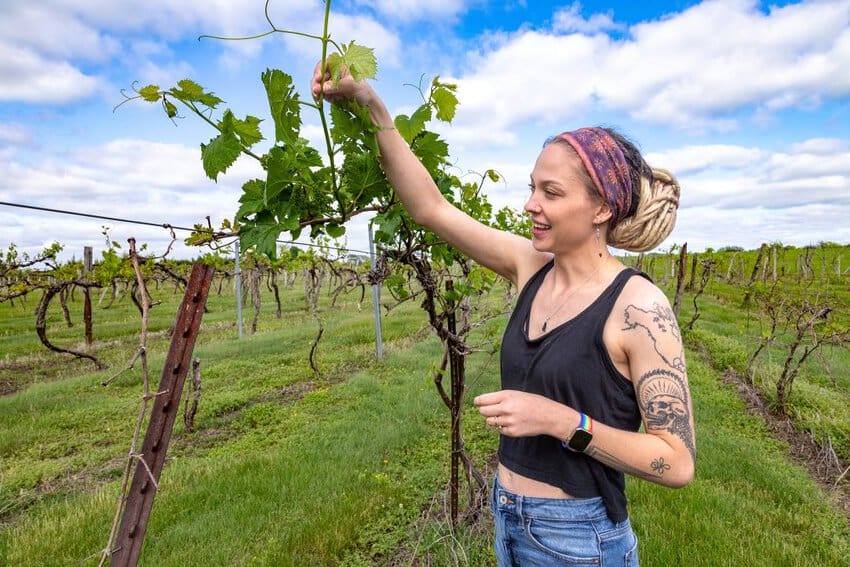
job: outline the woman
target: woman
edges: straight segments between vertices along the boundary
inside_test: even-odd
[[[650,169],[634,146],[613,131],[595,127],[566,132],[547,141],[531,172],[530,195],[524,207],[533,224],[531,240],[484,226],[447,202],[398,132],[387,109],[372,87],[345,74],[337,84],[317,65],[311,85],[313,95],[334,102],[351,99],[369,108],[376,126],[384,171],[411,217],[484,266],[511,280],[521,291],[504,335],[501,354],[502,390],[478,396],[474,401],[486,423],[500,431],[499,464],[495,477],[492,503],[496,526],[496,553],[499,565],[547,565],[574,564],[637,565],[637,543],[627,515],[624,472],[670,487],[682,487],[693,479],[695,460],[694,425],[680,333],[666,296],[641,273],[626,267],[608,253],[608,245],[642,252],[659,244],[673,228],[679,188],[668,172]]]

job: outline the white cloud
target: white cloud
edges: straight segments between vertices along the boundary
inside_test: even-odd
[[[850,152],[842,152],[838,151],[831,154],[803,152],[783,154],[776,154],[772,156],[770,162],[765,165],[768,170],[767,178],[774,181],[780,181],[803,178],[812,178],[836,176],[850,178]],[[846,197],[850,198],[850,188]]]
[[[845,221],[850,212],[850,205],[807,204],[778,210],[763,208],[720,209],[709,206],[680,209],[677,218],[677,225],[667,242],[688,243],[689,249],[699,251],[709,247],[716,248],[728,245],[734,245],[752,249],[764,242],[779,242],[789,245],[804,246],[826,240],[841,242],[850,241],[850,226]],[[824,238],[823,234],[828,234],[830,238]]]
[[[0,21],[0,35],[6,42],[34,50],[50,58],[79,58],[91,61],[101,61],[115,54],[118,50],[118,42],[85,22],[74,11],[57,6],[51,6],[49,2],[9,2],[4,8],[3,17]]]
[[[469,66],[475,71],[458,79],[446,78],[458,84],[458,97],[461,102],[455,122],[457,126],[487,132],[487,138],[511,140],[509,130],[515,125],[529,121],[546,125],[563,122],[569,117],[578,115],[593,105],[594,83],[580,77],[593,77],[600,65],[599,54],[605,51],[610,41],[604,36],[589,37],[577,34],[561,37],[534,32],[523,32],[507,40],[492,52],[470,55]]]
[[[337,13],[330,22],[331,34],[337,43],[347,43],[353,40],[374,49],[379,65],[379,71],[382,65],[397,67],[400,63],[399,56],[402,50],[401,40],[399,36],[374,20],[363,16],[353,16]],[[311,46],[310,56],[315,57],[316,51],[315,47]]]
[[[664,21],[643,23],[631,28],[633,39],[620,50],[612,52],[612,64],[605,69],[608,80],[602,85],[603,99],[645,120],[685,124],[693,117],[705,119],[716,113],[730,112],[752,104],[760,104],[768,110],[816,104],[820,95],[836,96],[850,92],[850,59],[846,47],[850,14],[850,4],[844,1],[803,3],[772,9],[767,15],[760,12],[755,1],[706,1]]]
[[[804,153],[818,155],[822,154],[827,155],[846,150],[848,146],[848,141],[835,138],[814,138],[791,146],[791,153]]]
[[[844,0],[799,3],[761,12],[755,2],[747,0],[706,1],[675,15],[632,26],[626,39],[619,40],[594,32],[603,25],[592,26],[593,16],[582,20],[575,5],[557,14],[568,21],[554,25],[583,31],[561,35],[555,32],[525,31],[480,42],[485,48],[468,56],[467,71],[458,77],[461,104],[458,125],[500,132],[529,121],[542,123],[563,122],[588,111],[621,112],[644,121],[691,129],[729,131],[738,127],[739,112],[755,107],[754,116],[763,120],[777,110],[792,107],[816,109],[826,98],[850,96],[850,4]]]
[[[625,27],[614,22],[611,12],[604,14],[593,14],[588,20],[581,16],[581,6],[580,2],[574,2],[568,7],[557,10],[553,16],[552,28],[556,32],[577,32],[591,34],[607,30],[619,30]]]
[[[644,157],[651,166],[667,169],[679,175],[693,174],[708,169],[718,170],[727,169],[739,169],[749,167],[765,159],[768,153],[758,148],[750,148],[734,145],[710,144],[697,146],[687,146],[664,152],[647,153]]]
[[[46,0],[40,3],[50,16],[59,20],[76,18],[90,26],[106,30],[116,34],[144,31],[150,35],[160,35],[170,39],[182,37],[187,30],[200,35],[205,33],[241,35],[263,31],[268,28],[256,29],[256,25],[266,26],[262,16],[265,2],[261,0],[240,1],[224,0],[210,0],[203,2],[186,2],[171,0],[150,0],[142,4],[126,0],[107,2],[100,0]],[[272,13],[282,21],[306,10],[315,10],[315,3],[308,0],[271,1]]]
[[[167,88],[175,84],[180,80],[191,77],[196,76],[196,71],[191,65],[183,61],[176,61],[172,63],[160,63],[145,57],[140,58],[133,58],[131,63],[128,67],[132,66],[137,81],[140,88],[148,84],[153,84],[158,85],[162,88]],[[114,98],[114,91],[110,93]]]
[[[199,149],[181,145],[122,139],[102,145],[75,149],[62,159],[46,160],[39,163],[37,168],[12,161],[0,163],[0,192],[8,202],[111,217],[187,227],[206,222],[205,217],[210,216],[212,225],[217,228],[223,218],[231,218],[237,209],[242,184],[245,180],[263,175],[262,168],[250,158],[240,158],[216,183],[206,178],[202,168]],[[38,234],[66,245],[66,253],[79,255],[84,245],[102,247],[101,226],[110,226],[110,238],[123,244],[132,235],[139,243],[148,242],[152,249],[164,250],[170,238],[167,230],[135,224],[2,207],[0,211],[0,222],[5,226],[0,247],[12,242],[29,242],[28,253],[37,251]],[[195,249],[183,249],[180,257],[192,257],[202,253]],[[181,239],[188,234],[179,233]]]
[[[22,101],[36,103],[57,103],[62,104],[85,98],[96,92],[99,86],[99,80],[85,74],[67,62],[45,58],[28,48],[12,46],[0,41],[0,101]]]
[[[15,123],[0,123],[0,147],[1,147],[7,144],[14,145],[26,145],[32,142],[32,134],[26,127],[21,124]]]
[[[141,76],[146,80],[182,78],[191,66],[183,61],[176,61],[164,42],[194,39],[205,34],[230,37],[252,35],[272,29],[264,17],[264,1],[236,2],[229,0],[213,0],[206,2],[182,2],[174,0],[152,0],[142,5],[124,0],[105,2],[98,0],[46,0],[35,4],[19,2],[4,11],[0,26],[0,100],[33,103],[61,104],[88,98],[107,80],[94,75],[116,60],[135,79]],[[308,0],[288,0],[270,3],[270,18],[280,28],[321,33],[321,4]],[[350,17],[340,27],[358,37],[375,37],[389,62],[394,62],[399,42],[369,19],[358,17]],[[266,41],[218,41],[223,51],[220,64],[232,70],[240,68],[261,53]],[[111,65],[110,72],[123,72],[118,65]],[[319,53],[316,44],[311,44],[311,54]],[[100,65],[92,70],[87,64]]]
[[[850,207],[850,154],[842,141],[817,138],[793,144],[787,152],[775,151],[731,145],[715,145],[693,146],[645,155],[648,162],[668,169],[676,175],[682,187],[682,207],[713,207],[719,209],[742,209],[749,206],[766,210],[791,208],[820,203],[832,203]]]

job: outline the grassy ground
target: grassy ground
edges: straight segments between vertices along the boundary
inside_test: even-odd
[[[405,305],[384,319],[385,360],[375,361],[370,305],[357,312],[353,293],[336,309],[325,309],[325,333],[318,357],[325,377],[316,380],[305,361],[316,325],[303,308],[303,295],[295,290],[286,293],[283,320],[276,320],[267,297],[259,333],[237,341],[232,321],[232,298],[213,296],[196,352],[202,360],[203,390],[194,434],[177,426],[145,541],[141,565],[492,565],[489,511],[453,530],[445,519],[449,416],[429,379],[440,358],[439,344],[424,328],[424,317],[415,305]],[[52,364],[60,356],[40,351],[36,340],[2,328],[0,380],[14,381],[21,390],[0,400],[0,565],[96,565],[109,533],[122,464],[138,408],[139,371],[127,372],[106,389],[99,383],[128,361],[134,349],[138,322],[131,306],[121,305],[112,314],[95,313],[111,330],[97,352],[112,361],[112,372],[90,373],[83,363]],[[786,447],[773,439],[760,417],[749,414],[733,388],[721,381],[724,359],[687,351],[695,408],[699,455],[695,482],[676,491],[629,479],[630,513],[639,537],[642,565],[847,565],[850,554],[850,525],[802,468],[789,462]],[[467,402],[465,409],[465,440],[479,467],[486,469],[498,441]],[[471,357],[468,378],[471,396],[498,387],[498,363],[481,354]],[[161,332],[170,325],[177,299],[165,294],[155,324]],[[152,339],[151,352],[165,353],[167,336]],[[51,326],[58,340],[64,324],[58,311]],[[157,382],[161,355],[153,354],[153,375]],[[23,322],[32,310],[19,305]],[[24,363],[32,372],[9,370]],[[0,311],[3,326],[12,311]]]
[[[701,315],[690,338],[691,342],[709,355],[719,371],[732,370],[744,381],[752,383],[763,395],[769,408],[776,408],[776,382],[788,353],[781,340],[761,354],[748,373],[747,366],[765,327],[752,312],[742,308],[729,298],[718,300],[708,297],[698,299]],[[845,461],[850,461],[850,349],[824,345],[821,355],[812,355],[795,380],[791,392],[788,413],[798,429],[809,432],[819,443],[832,446],[836,454]],[[690,321],[693,311],[692,303],[685,303],[680,314],[680,321]]]

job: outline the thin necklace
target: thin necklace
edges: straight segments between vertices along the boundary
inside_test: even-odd
[[[541,328],[541,332],[546,332],[548,323],[551,318],[552,317],[561,310],[570,298],[587,284],[597,273],[601,267],[601,265],[596,268],[584,282],[572,290],[562,302],[549,315],[545,317]]]

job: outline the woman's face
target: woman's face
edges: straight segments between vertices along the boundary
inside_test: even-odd
[[[591,198],[586,186],[587,175],[579,158],[566,144],[552,143],[545,147],[539,156],[531,173],[530,194],[524,208],[532,219],[532,241],[536,250],[555,253],[572,251],[595,239],[594,222],[600,222],[597,216],[602,206],[600,202]]]

